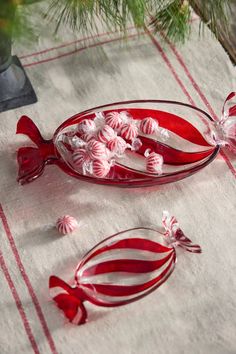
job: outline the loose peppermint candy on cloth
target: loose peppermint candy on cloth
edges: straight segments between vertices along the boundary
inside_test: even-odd
[[[176,249],[180,247],[187,251],[194,253],[200,253],[201,249],[199,245],[195,245],[185,236],[178,223],[175,217],[169,215],[168,211],[164,211],[162,221],[164,232],[160,232],[154,229],[145,227],[135,228],[123,231],[109,237],[98,244],[82,258],[75,271],[74,283],[72,287],[56,276],[51,276],[49,280],[50,293],[58,308],[63,311],[66,318],[71,322],[78,325],[86,322],[87,318],[87,313],[84,303],[87,301],[95,305],[105,307],[112,307],[124,305],[137,300],[150,293],[164,283],[174,270],[176,259]]]
[[[59,233],[63,234],[64,235],[71,233],[78,228],[78,224],[77,220],[73,217],[68,215],[65,215],[59,218],[58,219],[56,223],[56,227]]]

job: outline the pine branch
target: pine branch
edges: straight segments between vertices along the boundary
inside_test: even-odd
[[[156,32],[164,32],[167,37],[174,42],[184,42],[189,35],[190,31],[190,7],[188,1],[177,0],[173,0],[168,2],[162,2],[163,5],[161,9],[158,9],[150,25],[155,29]]]
[[[147,13],[148,5],[149,1],[141,0],[74,0],[52,0],[45,17],[51,20],[54,19],[57,23],[57,30],[61,24],[68,24],[75,30],[90,30],[94,28],[95,21],[99,19],[103,24],[110,28],[118,28],[122,31],[126,29],[128,21],[132,21],[136,27],[144,27],[145,17]]]
[[[164,32],[169,39],[175,42],[184,42],[189,36],[191,27],[190,22],[191,6],[201,1],[203,18],[207,19],[213,31],[217,34],[218,26],[218,22],[227,32],[230,0],[143,0],[46,0],[43,2],[49,6],[44,17],[47,21],[55,22],[55,33],[62,25],[68,25],[75,31],[79,31],[85,33],[98,31],[97,26],[98,23],[110,30],[119,30],[125,33],[127,27],[132,24],[137,28],[143,28],[148,22],[153,30]],[[15,28],[15,33],[18,37],[31,36],[32,30],[27,28],[28,19],[34,15],[29,14],[28,8],[34,8],[34,5],[20,6],[16,18],[12,17],[12,8],[15,12],[16,4],[30,4],[41,0],[1,0],[0,13],[0,31],[11,34],[13,27]]]

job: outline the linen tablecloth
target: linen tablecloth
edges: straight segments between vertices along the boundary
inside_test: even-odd
[[[1,305],[0,328],[0,354],[34,353],[53,354],[131,354],[206,353],[223,354],[236,353],[236,279],[236,214],[236,164],[235,157],[224,150],[213,163],[197,174],[180,182],[146,189],[121,189],[90,184],[71,178],[55,167],[49,166],[41,177],[31,184],[19,186],[16,181],[17,168],[15,151],[26,139],[15,135],[16,123],[21,115],[25,114],[32,118],[39,127],[44,137],[50,138],[56,129],[65,119],[82,110],[106,103],[134,99],[169,99],[189,103],[205,110],[214,118],[219,117],[225,96],[236,88],[236,72],[223,48],[206,28],[204,38],[198,38],[199,19],[195,18],[192,22],[191,38],[184,46],[175,46],[160,35],[148,32],[137,34],[134,29],[129,28],[126,41],[120,41],[120,33],[101,33],[93,38],[76,37],[69,30],[61,36],[61,40],[53,40],[46,28],[33,47],[17,44],[14,49],[20,57],[39,99],[37,104],[0,114],[0,263]],[[121,308],[107,309],[90,306],[89,321],[86,325],[78,327],[66,322],[63,316],[50,299],[48,289],[48,279],[53,273],[70,282],[80,257],[103,238],[122,230],[138,226],[161,225],[161,215],[164,208],[177,217],[186,235],[203,247],[202,255],[181,254],[174,273],[164,285],[142,300]],[[80,221],[80,226],[75,235],[60,237],[54,227],[55,221],[62,214],[71,214]]]

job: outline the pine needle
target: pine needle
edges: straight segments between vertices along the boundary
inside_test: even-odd
[[[48,6],[46,12],[43,17],[46,21],[55,23],[55,32],[56,34],[61,26],[70,26],[71,30],[87,33],[98,31],[98,24],[110,30],[120,30],[125,34],[128,27],[133,24],[137,28],[144,28],[151,18],[150,27],[156,31],[163,31],[167,37],[174,42],[184,42],[189,36],[191,27],[190,23],[191,5],[195,5],[200,0],[97,0],[46,0],[42,3]],[[27,23],[30,16],[27,9],[29,7],[33,9],[34,5],[20,6],[16,17],[13,15],[15,11],[17,3],[24,4],[32,4],[41,0],[0,0],[0,32],[10,35],[15,27],[15,35],[19,37],[26,37],[33,33],[33,29],[29,29]],[[228,17],[230,5],[230,0],[201,0],[201,10],[203,15],[203,19],[209,22],[211,28],[217,35],[220,22],[220,26],[227,34],[228,22]],[[200,25],[201,30],[204,27]]]
[[[159,31],[164,32],[167,37],[174,42],[184,42],[189,35],[190,31],[190,7],[188,1],[175,0],[174,1],[170,1],[157,11],[151,23],[151,27],[152,26],[156,32]]]

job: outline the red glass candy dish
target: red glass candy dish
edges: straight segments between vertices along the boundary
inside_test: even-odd
[[[82,258],[75,271],[74,283],[70,285],[54,275],[49,278],[49,287],[51,296],[59,308],[63,311],[66,318],[71,322],[78,325],[86,322],[87,318],[87,313],[84,303],[89,302],[95,305],[103,307],[115,307],[125,305],[140,299],[155,290],[165,282],[174,270],[176,259],[176,248],[181,248],[186,251],[194,253],[201,253],[201,249],[199,245],[194,244],[183,233],[175,217],[171,216],[165,210],[162,220],[164,231],[143,227],[126,230],[109,237],[98,244]]]
[[[119,102],[90,109],[77,114],[60,125],[51,140],[45,140],[32,120],[25,116],[21,117],[17,125],[17,134],[26,134],[36,146],[32,147],[23,147],[18,150],[18,162],[19,166],[18,181],[22,184],[28,183],[39,177],[47,164],[54,164],[61,168],[65,173],[81,180],[106,185],[113,185],[122,187],[141,187],[155,185],[177,181],[193,174],[205,167],[216,157],[221,145],[232,145],[227,142],[224,126],[231,132],[230,141],[235,143],[235,139],[231,137],[235,126],[235,111],[227,101],[227,111],[231,112],[230,121],[230,131],[227,124],[229,117],[222,121],[216,122],[205,112],[198,108],[180,102],[157,100],[140,100],[134,101]],[[123,154],[111,155],[106,139],[110,132],[110,126],[104,133],[103,129],[106,124],[106,117],[110,114],[123,116],[123,126],[131,123],[138,127],[138,135],[131,138],[129,134],[124,135],[121,128],[114,130],[115,136],[121,138],[122,133],[128,147]],[[164,161],[161,173],[150,173],[146,168],[147,151],[158,154]],[[148,116],[157,123],[158,127],[154,134],[145,134],[140,131],[141,124]],[[87,149],[91,144],[91,134],[94,140],[99,141],[94,150],[89,149],[89,157],[84,156],[82,150]],[[81,129],[85,123],[92,127],[96,123],[96,130],[88,130],[86,135]],[[101,144],[105,147],[105,151],[100,160],[96,157],[101,151]],[[109,158],[109,167],[104,161]],[[83,158],[83,168],[79,165]]]

